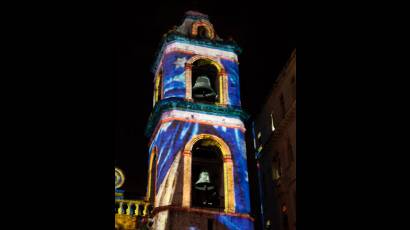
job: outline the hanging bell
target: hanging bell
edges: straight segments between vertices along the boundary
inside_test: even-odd
[[[209,173],[206,171],[202,171],[200,174],[198,181],[195,184],[195,189],[203,191],[207,191],[212,190],[215,188],[212,184],[210,180]]]
[[[206,99],[210,100],[208,99],[214,100],[216,96],[216,94],[214,90],[212,89],[209,78],[206,76],[199,76],[196,81],[192,89],[192,93],[194,98]]]

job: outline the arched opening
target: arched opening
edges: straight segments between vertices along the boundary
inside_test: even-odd
[[[211,60],[204,59],[200,59],[195,61],[192,65],[192,87],[191,85],[192,91],[192,98],[194,102],[207,103],[214,104],[219,100],[220,96],[220,84],[219,73],[218,69],[215,65]]]
[[[155,146],[152,152],[151,152],[148,175],[148,186],[146,198],[149,202],[154,202],[155,196],[155,192],[156,188],[155,183],[156,185],[157,169],[157,150]]]
[[[194,207],[207,208],[224,209],[224,186],[222,153],[216,142],[210,139],[203,139],[198,141],[193,145],[192,154],[191,190],[192,194],[191,206]]]
[[[223,193],[218,194],[223,205],[224,206],[220,205],[220,207],[224,207],[224,213],[235,213],[235,199],[234,180],[233,165],[232,156],[229,147],[222,139],[217,136],[210,134],[198,134],[191,139],[185,146],[183,156],[184,167],[183,182],[183,194],[182,207],[192,207],[192,196],[191,192],[193,187],[192,184],[194,184],[199,180],[192,175],[192,171],[196,166],[196,164],[192,164],[193,153],[196,148],[193,146],[206,147],[210,147],[211,151],[215,151],[219,153],[219,158],[222,158],[223,169],[220,174],[223,178],[219,186],[219,191],[223,191]],[[194,144],[202,140],[205,141],[196,145]],[[211,157],[211,159],[215,159],[215,157]],[[201,154],[194,154],[197,155],[201,156]],[[218,180],[218,177],[214,178]],[[217,162],[220,160],[216,160]]]
[[[151,192],[150,197],[151,198],[150,201],[153,201],[155,196],[155,188],[157,173],[156,166],[157,158],[156,160],[157,156],[156,153],[153,158],[151,169],[151,175],[150,192]]]
[[[197,30],[198,32],[197,31],[197,36],[202,39],[210,39],[210,35],[206,27],[204,26],[198,26]]]
[[[162,84],[163,78],[163,72],[162,68],[161,68],[158,73],[157,77],[155,78],[154,95],[154,100],[153,105],[155,105],[158,101],[162,99],[163,90],[162,88],[163,82]]]
[[[282,219],[283,229],[285,230],[289,230],[289,224],[288,215],[287,206],[284,204],[283,204],[281,209],[282,213]]]
[[[205,21],[199,21],[192,24],[192,28],[191,32],[192,36],[197,38],[204,39],[213,39],[215,38],[215,34],[213,28],[213,26],[209,23]]]

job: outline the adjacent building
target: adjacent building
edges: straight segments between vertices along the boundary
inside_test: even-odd
[[[259,194],[261,203],[260,210],[260,218],[264,229],[285,230],[296,230],[296,49],[291,54],[287,63],[278,77],[261,111],[252,123],[252,131],[253,147],[257,164],[258,177],[259,181]]]

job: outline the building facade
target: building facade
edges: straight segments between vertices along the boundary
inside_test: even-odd
[[[231,41],[225,41],[218,37],[207,16],[198,12],[188,11],[181,24],[164,35],[153,69],[154,76],[154,107],[147,124],[146,135],[150,137],[149,148],[149,173],[146,200],[154,205],[151,216],[153,220],[153,229],[253,229],[253,219],[250,215],[250,204],[244,122],[249,116],[241,109],[238,62],[239,47]]]
[[[291,54],[287,63],[278,77],[260,113],[254,120],[252,126],[253,146],[257,163],[257,167],[259,183],[259,194],[261,202],[261,214],[260,218],[264,229],[285,230],[296,230],[296,49]]]

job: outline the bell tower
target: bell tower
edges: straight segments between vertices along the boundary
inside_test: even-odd
[[[250,215],[250,203],[245,138],[245,129],[244,122],[248,116],[241,108],[238,63],[237,56],[241,49],[232,41],[224,41],[216,33],[207,15],[193,11],[188,11],[180,25],[173,28],[164,35],[152,70],[154,74],[154,88],[153,109],[146,128],[146,135],[150,137],[149,148],[149,160],[148,185],[146,199],[154,205],[152,213],[153,229],[253,229],[253,219]]]

